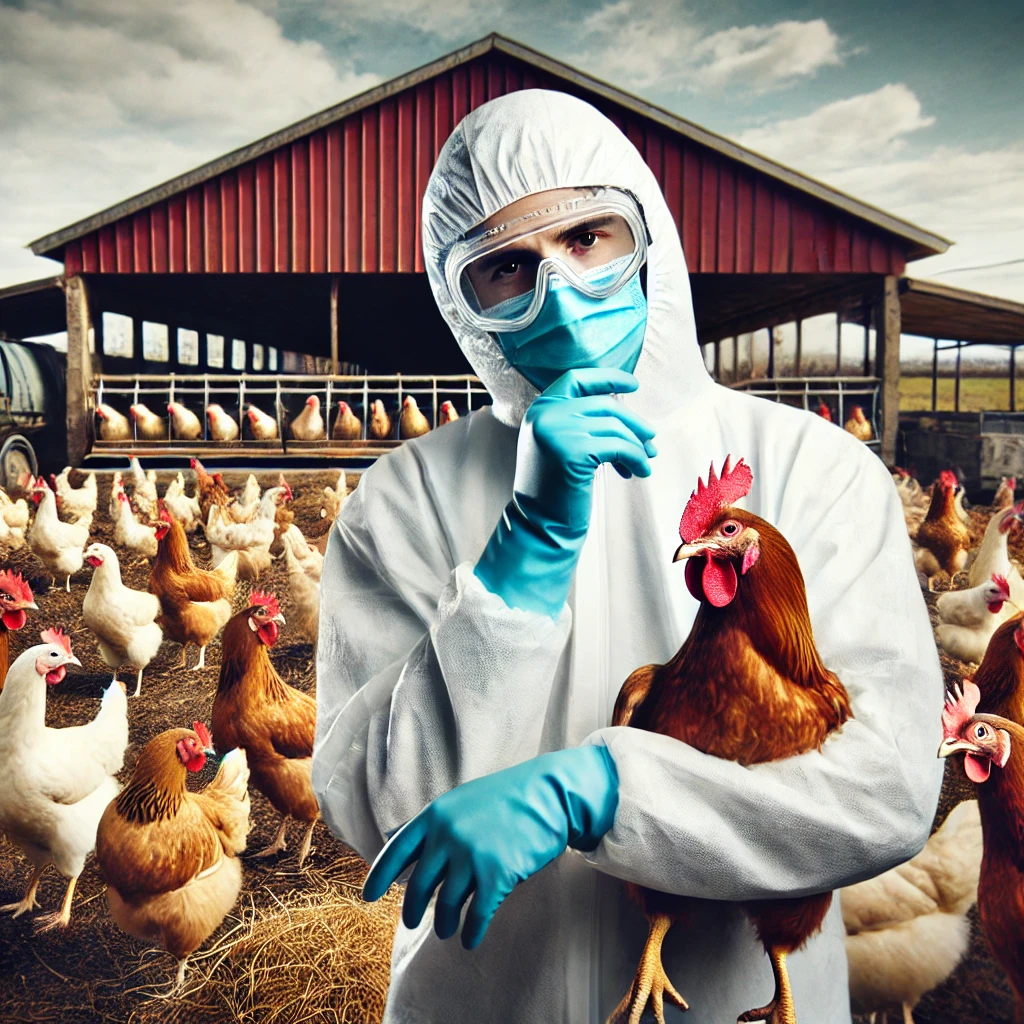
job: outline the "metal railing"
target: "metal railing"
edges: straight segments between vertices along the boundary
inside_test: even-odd
[[[134,442],[157,446],[198,444],[231,446],[250,445],[287,449],[289,445],[331,446],[377,444],[382,441],[369,435],[372,403],[381,399],[392,421],[391,441],[398,442],[403,398],[411,394],[433,428],[437,428],[442,402],[451,401],[461,416],[490,403],[490,395],[474,375],[368,375],[342,376],[307,374],[248,375],[242,374],[162,375],[98,375],[93,382],[94,407],[106,402],[126,416],[130,405],[144,404],[159,416],[171,402],[180,402],[198,416],[204,429],[201,438],[186,440],[174,437],[171,416],[166,416],[166,438],[139,438],[137,421],[132,420]],[[314,442],[299,442],[289,437],[289,423],[302,410],[295,396],[301,396],[303,404],[310,395],[320,397],[327,438]],[[226,443],[212,439],[206,409],[213,403],[220,404],[239,424],[238,440]],[[331,439],[339,401],[344,401],[361,416],[361,439],[345,442]],[[269,442],[246,437],[247,426],[246,408],[251,404],[277,420],[277,437]],[[119,445],[123,442],[98,442],[98,446]]]
[[[848,418],[848,411],[855,405],[861,406],[871,424],[875,438],[869,445],[878,445],[881,398],[881,379],[876,377],[850,376],[833,376],[829,377],[795,377],[750,379],[731,383],[729,387],[760,397],[816,412],[819,400],[834,400],[835,408],[830,410],[838,414],[834,421],[843,426]]]

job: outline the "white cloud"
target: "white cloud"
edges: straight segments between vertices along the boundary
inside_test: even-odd
[[[785,21],[763,26],[736,26],[709,34],[682,12],[676,0],[612,0],[587,16],[581,25],[588,44],[582,59],[591,71],[608,80],[637,87],[684,87],[693,91],[719,90],[735,85],[757,94],[813,75],[822,67],[840,64],[839,39],[824,20]]]
[[[904,84],[888,84],[873,92],[830,103],[803,117],[778,121],[743,133],[736,139],[740,144],[802,169],[812,166],[817,170],[848,167],[851,161],[892,156],[906,145],[905,135],[933,125],[936,118],[923,115],[921,104],[916,95]]]
[[[912,276],[933,276],[951,284],[1024,300],[1024,276],[1019,265],[943,277],[941,270],[1002,262],[1024,256],[1024,142],[974,152],[962,147],[909,145],[914,133],[933,124],[936,118],[926,115],[917,96],[903,84],[887,85],[877,91],[826,105],[806,116],[759,127],[739,136],[739,142],[874,205],[957,242],[945,255],[910,264],[908,271]]]
[[[32,0],[23,8],[0,6],[0,134],[5,140],[0,169],[0,283],[58,272],[59,264],[33,258],[24,243],[376,84],[377,75],[357,74],[351,66],[332,61],[318,42],[288,40],[275,19],[239,0],[182,0],[169,6],[123,0],[77,0],[70,4],[47,0]]]

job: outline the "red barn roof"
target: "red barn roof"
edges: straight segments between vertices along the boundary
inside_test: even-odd
[[[524,88],[549,87],[581,96],[607,114],[637,146],[656,175],[680,231],[691,272],[720,274],[839,273],[901,274],[907,261],[947,250],[948,241],[757,154],[670,113],[501,36],[495,34],[31,243],[34,253],[65,261],[65,273],[321,273],[422,271],[419,204],[442,143],[463,116],[489,99]]]

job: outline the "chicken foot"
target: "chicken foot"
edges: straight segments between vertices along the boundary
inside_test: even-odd
[[[765,1021],[769,1024],[797,1024],[793,996],[786,966],[787,951],[780,947],[770,947],[767,951],[770,959],[775,982],[775,993],[771,1001],[765,1006],[745,1012],[738,1019],[737,1024],[745,1024],[756,1021]]]
[[[77,882],[77,877],[72,877],[69,881],[62,905],[59,912],[42,915],[36,919],[36,934],[67,927],[70,921],[71,908],[73,897]]]
[[[277,833],[272,843],[262,850],[252,855],[255,859],[273,855],[286,849],[285,832],[288,819],[287,816],[282,819]]]
[[[47,865],[43,864],[34,868],[28,883],[24,897],[20,902],[0,906],[0,911],[11,911],[13,919],[39,906],[38,902],[35,897],[41,877]]]
[[[650,930],[634,980],[629,991],[607,1020],[606,1024],[638,1024],[649,1001],[652,1005],[657,1024],[665,1024],[663,1004],[665,997],[684,1011],[689,1009],[688,1004],[676,990],[665,973],[661,958],[661,950],[664,937],[672,923],[671,918],[663,914],[656,914],[650,918]]]

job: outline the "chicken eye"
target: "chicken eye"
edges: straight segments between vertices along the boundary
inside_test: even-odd
[[[57,658],[58,656],[57,652],[53,651],[50,652],[50,657],[53,658]]]
[[[975,736],[980,739],[985,737],[987,733],[987,727],[981,724],[978,724],[975,729]]]
[[[721,533],[726,536],[733,536],[737,534],[739,530],[739,524],[734,521],[727,521],[721,528]]]

